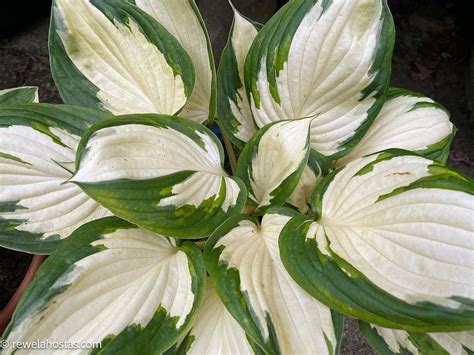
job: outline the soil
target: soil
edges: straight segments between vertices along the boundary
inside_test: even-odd
[[[450,155],[449,164],[470,176],[474,177],[473,105],[474,49],[470,31],[470,13],[467,1],[457,0],[387,0],[394,16],[397,32],[397,40],[394,56],[392,85],[413,90],[431,97],[445,106],[452,113],[452,119],[458,130]],[[49,69],[47,43],[48,18],[43,18],[33,22],[29,19],[31,25],[15,35],[0,38],[0,89],[25,85],[35,85],[40,87],[40,98],[41,102],[60,103],[60,99],[53,83]],[[226,41],[231,22],[231,11],[226,0],[211,1],[197,0],[198,4],[208,25],[216,56],[217,62]],[[4,306],[18,286],[31,260],[29,255],[0,249],[0,310]],[[347,318],[345,329],[345,335],[341,350],[341,354],[373,354],[358,330],[356,321]],[[235,3],[241,12],[259,22],[265,22],[275,10],[277,5],[275,0],[242,0]],[[9,34],[14,31],[11,26],[7,26]],[[0,36],[6,33],[2,25]],[[15,15],[10,15],[10,19],[15,19]]]
[[[20,284],[28,268],[32,258],[31,255],[15,252],[4,249],[0,249],[0,310],[4,308]]]

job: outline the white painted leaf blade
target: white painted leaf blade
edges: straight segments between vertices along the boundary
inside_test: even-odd
[[[389,80],[391,51],[393,47],[393,23],[387,7],[382,0],[340,0],[328,2],[303,0],[289,3],[260,32],[246,65],[246,82],[252,84],[246,88],[250,91],[252,109],[256,124],[260,127],[272,122],[284,119],[295,119],[318,115],[313,122],[311,140],[312,148],[327,156],[343,155],[350,146],[349,142],[358,140],[380,109]],[[291,41],[281,46],[277,46],[273,36],[279,36],[284,41]]]
[[[236,213],[244,202],[245,188],[235,178],[229,177],[223,168],[222,148],[216,137],[201,125],[184,119],[177,122],[176,118],[167,116],[137,116],[132,119],[125,116],[118,125],[112,120],[86,137],[83,151],[78,162],[78,170],[71,181],[77,184],[93,198],[108,208],[118,216],[155,232],[176,237],[202,237],[230,214]]]
[[[221,296],[225,297],[224,302],[239,322],[265,351],[272,352],[279,348],[280,353],[331,354],[337,347],[337,341],[330,309],[320,303],[298,286],[288,273],[281,262],[278,244],[278,238],[281,230],[291,217],[281,214],[266,214],[259,226],[249,219],[233,220],[221,230],[229,230],[223,236],[218,233],[211,238],[210,244],[206,247],[205,256],[208,269],[218,289],[222,289]],[[236,276],[231,270],[236,271],[240,282],[240,294],[234,294],[232,285]],[[245,301],[247,313],[241,313],[237,305]],[[236,225],[229,229],[231,223]],[[254,333],[257,328],[259,333]]]
[[[312,117],[300,120],[281,121],[264,128],[246,148],[239,159],[239,176],[243,176],[248,183],[251,199],[257,204],[258,208],[264,208],[274,204],[283,203],[292,192],[296,185],[308,159],[310,150],[309,143],[309,131]]]
[[[135,0],[136,5],[152,16],[174,36],[188,53],[192,59],[196,72],[196,81],[194,90],[181,112],[181,116],[191,119],[197,122],[202,123],[209,119],[213,119],[214,112],[215,88],[214,78],[215,74],[214,61],[210,47],[207,31],[194,1],[184,0]]]
[[[254,354],[254,353],[244,331],[223,304],[214,288],[209,278],[206,283],[206,289],[203,303],[197,314],[195,319],[192,324],[191,330],[187,337],[193,340],[186,354]]]
[[[426,334],[414,333],[410,333],[403,330],[386,328],[365,323],[360,325],[363,333],[370,345],[380,346],[376,338],[380,337],[385,344],[385,347],[393,354],[404,354],[407,350],[410,354],[419,355],[433,353],[438,353],[458,355],[468,355],[474,351],[474,332],[470,331],[447,333],[430,333]],[[379,349],[375,348],[376,352]]]
[[[474,299],[474,289],[472,276],[474,255],[473,235],[474,197],[468,193],[429,185],[430,181],[418,188],[397,191],[437,172],[433,161],[420,157],[408,155],[377,161],[367,173],[358,172],[376,159],[375,155],[351,163],[335,177],[325,192],[322,202],[322,217],[318,224],[324,228],[331,252],[344,259],[376,285],[388,293],[410,304],[425,302],[456,309],[463,306],[459,299]]]
[[[301,213],[306,213],[309,209],[310,199],[313,192],[317,185],[322,179],[322,174],[319,172],[318,176],[308,164],[304,169],[303,173],[295,189],[292,194],[288,199],[288,203],[298,208]]]
[[[7,224],[11,224],[13,229],[12,233],[6,232],[6,237],[0,244],[6,243],[6,246],[32,252],[38,243],[45,242],[50,238],[64,239],[80,226],[90,221],[110,215],[110,212],[91,199],[76,186],[63,184],[73,175],[55,162],[69,162],[74,161],[79,137],[59,128],[50,127],[49,131],[58,139],[57,143],[51,137],[32,127],[19,125],[0,128],[0,204],[7,205],[11,203],[12,207],[0,211],[0,220]],[[30,245],[21,245],[19,239],[25,237],[24,233],[30,234]]]
[[[122,179],[143,180],[165,176],[176,172],[188,170],[193,171],[200,171],[220,176],[226,176],[225,172],[221,166],[219,149],[213,140],[209,136],[201,135],[205,145],[201,146],[191,138],[174,129],[166,127],[162,128],[143,124],[126,124],[118,126],[107,127],[99,130],[89,139],[85,154],[82,158],[80,168],[74,177],[74,181],[85,183],[96,183]]]
[[[129,17],[127,25],[117,20],[113,23],[97,8],[88,0],[56,0],[53,8],[55,19],[55,29],[58,33],[68,57],[80,72],[97,90],[96,95],[101,107],[115,114],[138,113],[160,113],[172,115],[181,110],[187,100],[185,83],[181,75],[175,75],[172,67],[167,61],[167,57],[149,40],[135,20]],[[63,85],[60,81],[58,86]]]
[[[120,339],[127,338],[126,344],[129,349],[139,349],[146,333],[153,329],[151,335],[146,338],[150,347],[160,352],[169,348],[185,330],[200,301],[204,279],[204,271],[198,247],[188,245],[177,247],[174,241],[138,228],[115,218],[108,218],[92,223],[77,231],[74,239],[60,248],[43,267],[44,271],[39,273],[35,287],[28,291],[18,313],[24,315],[15,317],[5,336],[12,344],[16,341],[44,341],[52,339],[70,342],[102,342],[102,351],[120,350],[123,346]]]
[[[449,137],[452,133],[454,128],[453,124],[449,121],[449,114],[432,100],[428,98],[404,90],[399,93],[391,97],[385,102],[380,113],[366,134],[350,153],[337,162],[337,166],[342,166],[355,159],[384,150],[392,148],[396,148],[414,151],[423,152],[429,150],[430,146],[438,144]]]
[[[474,353],[474,331],[464,331],[466,332],[443,333],[433,333],[429,334],[436,342],[450,354],[469,355],[469,351]]]
[[[255,134],[257,130],[245,88],[244,73],[245,60],[250,49],[252,43],[258,32],[254,24],[245,18],[233,7],[234,15],[234,19],[233,24],[226,47],[224,49],[218,71],[218,115],[225,132],[238,146],[243,147],[244,143],[249,141],[251,137]]]
[[[401,354],[403,350],[407,350],[413,354],[418,354],[418,350],[409,337],[410,337],[409,333],[403,330],[384,328],[370,325],[376,332],[382,337],[391,351],[396,354]]]

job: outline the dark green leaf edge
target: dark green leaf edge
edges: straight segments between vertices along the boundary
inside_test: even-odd
[[[91,184],[77,183],[78,186],[92,198],[110,210],[117,216],[157,233],[178,238],[188,238],[193,239],[207,237],[227,218],[240,212],[246,201],[246,192],[245,185],[237,178],[232,178],[240,186],[240,193],[237,199],[237,203],[226,212],[221,209],[225,196],[226,183],[222,185],[218,198],[214,197],[204,201],[198,208],[188,205],[177,208],[172,206],[158,207],[159,201],[164,198],[172,196],[172,187],[190,177],[195,172],[191,171],[184,171],[158,178],[138,181],[130,180],[121,180]],[[100,122],[87,131],[80,144],[76,161],[76,169],[79,169],[81,160],[87,150],[86,146],[90,138],[98,131],[105,128],[130,124],[140,124],[163,128],[173,129],[189,137],[202,147],[204,147],[204,143],[197,132],[211,137],[219,149],[222,165],[224,154],[222,147],[217,137],[208,129],[202,125],[186,119],[163,115],[144,114],[122,116]],[[134,206],[129,206],[132,199]]]
[[[10,324],[3,335],[3,338],[7,338],[14,328],[34,313],[47,307],[48,302],[57,295],[64,292],[67,286],[60,288],[54,287],[55,282],[63,276],[74,271],[74,264],[80,260],[103,250],[103,246],[92,246],[91,242],[102,239],[106,235],[121,229],[137,228],[133,225],[115,217],[108,217],[84,225],[75,231],[72,236],[62,243],[53,255],[46,260],[39,270],[35,278],[19,302]],[[193,310],[187,317],[183,325],[178,329],[176,325],[178,321],[177,317],[169,317],[164,309],[160,307],[148,325],[144,328],[138,325],[131,325],[115,336],[106,337],[99,352],[103,354],[114,354],[118,352],[128,354],[145,353],[145,350],[151,348],[160,353],[165,351],[173,345],[186,330],[202,302],[206,274],[202,259],[202,254],[199,248],[191,242],[186,242],[177,248],[186,253],[189,259],[189,266],[193,279],[192,288],[195,298]]]

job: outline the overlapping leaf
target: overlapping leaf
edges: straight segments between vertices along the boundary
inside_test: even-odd
[[[245,66],[245,85],[251,100],[251,106],[256,124],[260,127],[279,120],[318,116],[312,123],[311,147],[327,156],[334,158],[344,155],[360,140],[382,107],[389,81],[391,56],[394,42],[394,29],[392,19],[385,0],[350,0],[344,1],[296,0],[288,2],[259,32],[249,52]]]
[[[222,54],[218,72],[218,116],[223,128],[234,144],[242,148],[257,131],[247,95],[244,85],[244,65],[249,49],[261,26],[251,22],[245,18],[234,8],[234,19],[232,27],[230,31],[228,42]]]
[[[418,333],[409,333],[403,330],[392,329],[384,328],[360,322],[360,327],[363,334],[369,343],[379,355],[384,355],[405,354],[407,353],[416,355],[421,354],[460,355],[471,355],[474,351],[474,331],[470,331],[449,333],[430,333],[426,334]]]
[[[178,120],[174,117],[158,115],[131,115],[104,121],[95,126],[83,137],[77,158],[77,172],[71,181],[77,184],[91,197],[109,209],[117,216],[155,232],[174,237],[196,238],[209,236],[227,217],[239,212],[245,202],[246,196],[245,186],[237,178],[229,177],[223,168],[223,153],[221,145],[217,138],[204,126],[185,119]]]
[[[38,87],[28,86],[26,87],[21,87],[8,89],[0,90],[0,105],[28,104],[29,103],[39,103],[38,92]]]
[[[94,110],[70,106],[56,106],[43,104],[0,107],[0,246],[23,251],[40,254],[53,252],[59,240],[66,238],[79,226],[92,220],[110,215],[109,211],[101,207],[76,186],[63,184],[73,175],[76,151],[80,137],[92,123],[109,115]]]
[[[244,331],[226,308],[219,297],[209,278],[206,283],[206,287],[203,304],[198,311],[196,317],[191,326],[191,330],[183,340],[167,353],[170,354],[194,354],[198,355],[203,354],[237,354],[248,355],[255,354],[253,347],[255,347],[247,337]]]
[[[154,19],[135,6],[123,0],[54,0],[50,33],[50,52],[52,73],[64,102],[103,109],[116,114],[139,113],[148,113],[175,114],[181,110],[193,91],[195,79],[193,64],[188,54],[174,37]]]
[[[302,215],[294,218],[283,230],[281,239],[282,259],[290,274],[311,294],[340,312],[383,326],[393,328],[404,327],[407,331],[422,332],[467,330],[474,327],[474,311],[471,304],[474,297],[473,272],[474,249],[472,241],[474,234],[474,182],[440,163],[405,152],[396,150],[370,156],[353,162],[343,169],[326,177],[319,185],[313,197],[312,205],[317,217],[317,222]]]
[[[283,121],[271,124],[260,130],[245,147],[239,159],[237,175],[246,183],[251,203],[257,206],[257,214],[272,206],[281,205],[289,198],[299,181],[310,155],[309,132],[312,118],[307,119]]]
[[[171,347],[185,331],[201,302],[205,279],[205,273],[201,252],[197,246],[187,241],[178,247],[174,241],[141,229],[114,217],[110,217],[84,225],[46,261],[20,303],[12,321],[4,336],[11,344],[15,342],[52,341],[66,341],[73,344],[101,342],[101,348],[96,350],[105,353],[142,353],[146,350],[161,353]],[[13,353],[15,347],[11,347],[4,352]]]
[[[331,164],[315,151],[312,151],[308,160],[308,164],[305,168],[297,185],[290,197],[288,198],[287,203],[297,208],[302,213],[308,213],[312,194],[318,184],[324,176],[328,174]]]
[[[392,88],[389,92],[388,98],[379,114],[367,133],[351,152],[337,162],[338,167],[355,159],[387,149],[394,148],[404,149],[417,152],[432,159],[446,162],[448,156],[450,143],[454,135],[454,127],[449,118],[449,113],[440,105],[427,97],[405,90]]]
[[[342,330],[342,318],[306,293],[289,275],[281,262],[278,241],[281,230],[294,213],[290,210],[277,210],[265,215],[260,224],[254,217],[238,216],[228,221],[215,232],[206,245],[205,252],[206,266],[225,305],[253,340],[267,353],[298,354],[333,354],[337,352],[338,343]]]
[[[196,80],[194,90],[181,112],[181,116],[201,123],[214,118],[216,107],[215,65],[209,38],[204,22],[194,1],[195,0],[129,0],[153,17],[168,31],[175,37],[190,56],[195,68]]]

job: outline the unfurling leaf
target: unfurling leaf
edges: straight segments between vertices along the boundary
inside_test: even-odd
[[[299,181],[310,155],[309,138],[309,131],[312,119],[307,119],[283,121],[271,124],[260,130],[245,147],[239,159],[237,175],[246,183],[249,194],[250,202],[257,206],[257,214],[272,206],[282,205],[289,198]]]
[[[218,71],[218,116],[223,128],[225,132],[236,145],[242,148],[257,131],[244,85],[244,65],[249,49],[261,26],[256,25],[245,18],[234,8],[234,21],[229,36],[228,42],[222,54],[221,60]]]

